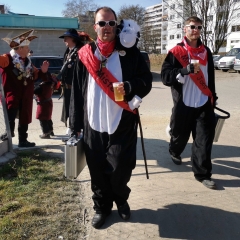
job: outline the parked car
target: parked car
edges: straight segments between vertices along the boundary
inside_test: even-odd
[[[213,59],[214,65],[214,69],[218,70],[218,66],[219,60],[224,56],[219,56]]]
[[[218,57],[221,55],[212,55],[213,57],[213,61]]]
[[[148,53],[144,51],[141,51],[141,53],[145,60],[150,70],[150,61]]]
[[[218,68],[222,70],[223,72],[227,72],[229,69],[233,69],[234,63],[236,56],[240,51],[240,45],[236,45],[222,58],[221,59],[218,64]]]
[[[238,53],[236,57],[234,62],[234,66],[233,69],[236,70],[240,75],[240,53]]]
[[[47,60],[49,62],[49,66],[48,71],[56,76],[58,75],[62,67],[63,63],[63,59],[62,57],[54,56],[31,56],[31,60],[33,64],[36,68],[40,69],[41,65],[42,65],[43,61]],[[54,91],[60,92],[61,90],[61,82],[58,79],[57,85],[56,83]]]

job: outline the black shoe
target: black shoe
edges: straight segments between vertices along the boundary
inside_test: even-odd
[[[118,212],[120,216],[123,220],[128,220],[130,218],[131,214],[130,208],[128,203],[127,202],[123,205],[119,206],[116,207],[118,208]]]
[[[51,136],[55,136],[54,132],[52,130],[50,133]]]
[[[50,134],[42,133],[44,134],[38,136],[42,139],[50,139]]]
[[[106,214],[107,213],[95,213],[94,217],[93,217],[91,225],[95,228],[98,229],[104,224],[107,217],[110,213]]]
[[[181,156],[175,156],[171,155],[171,158],[173,162],[177,165],[181,165],[182,161]]]
[[[27,140],[23,142],[19,142],[18,147],[34,147],[35,145],[35,143],[33,142],[28,142]]]
[[[11,132],[11,137],[15,137],[15,133],[13,132]]]

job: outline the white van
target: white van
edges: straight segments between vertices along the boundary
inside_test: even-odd
[[[226,72],[230,69],[233,69],[235,59],[237,54],[240,53],[240,45],[238,44],[236,45],[223,57],[219,60],[218,65],[218,69],[220,69],[225,72]]]

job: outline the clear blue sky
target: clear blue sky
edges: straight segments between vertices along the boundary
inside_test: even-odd
[[[10,7],[10,11],[16,13],[20,13],[39,16],[47,16],[62,17],[62,11],[65,7],[64,3],[68,2],[66,1],[68,0],[0,0],[0,4],[4,4],[9,6]],[[118,12],[121,6],[126,5],[135,5],[139,4],[140,6],[145,8],[146,7],[161,3],[161,0],[125,0],[121,1],[117,0],[93,0],[94,3],[100,6],[108,6],[110,7],[117,12]]]

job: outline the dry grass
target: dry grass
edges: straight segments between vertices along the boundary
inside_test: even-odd
[[[21,152],[15,160],[10,163],[0,167],[0,240],[31,239],[31,240],[50,239],[78,239],[86,234],[86,227],[83,223],[83,214],[81,213],[83,208],[80,201],[80,183],[66,180],[63,176],[63,163],[61,159],[49,158],[40,151]]]
[[[151,71],[158,71],[160,72],[162,65],[163,62],[166,56],[166,54],[151,54],[149,55],[151,66]]]

